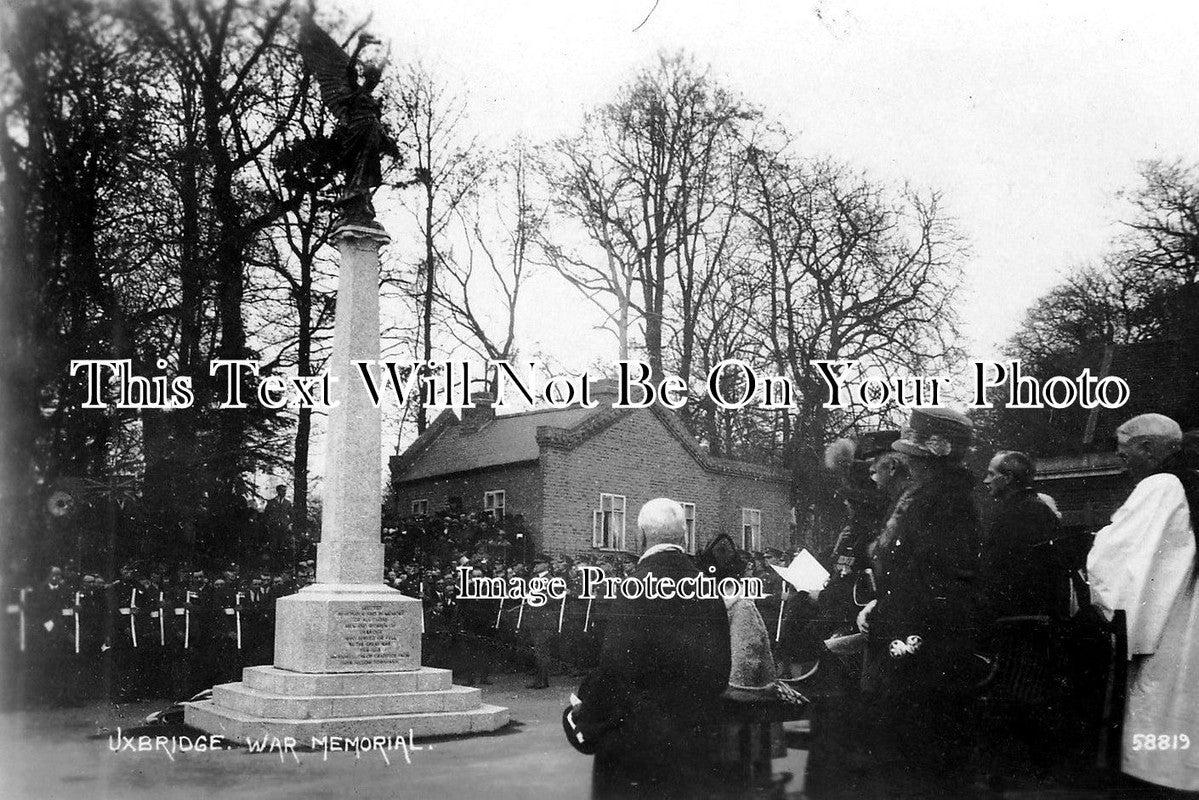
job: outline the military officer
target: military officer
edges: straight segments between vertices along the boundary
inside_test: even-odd
[[[63,571],[59,566],[52,566],[43,582],[36,586],[26,607],[29,652],[32,671],[31,691],[35,702],[56,706],[65,704],[70,683],[70,672],[73,665],[73,622],[63,611],[70,611],[73,617],[73,603],[71,595],[63,581]]]
[[[915,409],[903,434],[890,447],[906,455],[912,481],[892,512],[873,550],[879,595],[859,614],[858,625],[869,637],[863,684],[875,712],[870,720],[877,755],[875,777],[882,780],[891,793],[900,796],[960,796],[968,791],[966,767],[975,726],[970,695],[979,677],[974,648],[980,517],[972,494],[974,480],[962,462],[972,438],[972,425],[967,416],[946,408]]]

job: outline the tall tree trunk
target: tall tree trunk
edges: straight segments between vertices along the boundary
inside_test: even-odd
[[[425,181],[426,196],[425,233],[425,282],[422,312],[422,357],[423,361],[422,370],[427,369],[432,357],[432,313],[434,298],[434,259],[433,224],[433,204],[434,198],[432,177]],[[426,431],[428,420],[424,394],[422,390],[415,396],[418,403],[417,416],[417,427],[418,435]]]
[[[293,473],[293,508],[292,531],[295,536],[307,535],[308,475],[308,463],[310,443],[312,410],[308,407],[301,407],[298,412],[297,424],[294,442]],[[313,341],[312,318],[313,263],[316,255],[306,242],[299,259],[300,272],[299,291],[296,298],[299,328],[298,339],[297,371],[300,376],[311,375]],[[308,239],[308,231],[303,235]]]

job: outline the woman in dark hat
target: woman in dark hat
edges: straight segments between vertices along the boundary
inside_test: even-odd
[[[900,434],[898,430],[868,432],[856,441],[841,439],[826,448],[826,466],[840,479],[837,494],[846,507],[845,523],[826,562],[830,567],[830,579],[813,604],[803,593],[793,594],[788,601],[790,613],[784,614],[780,650],[792,664],[792,675],[811,675],[799,688],[815,697],[809,712],[811,728],[804,786],[804,794],[813,798],[861,797],[860,785],[873,774],[872,751],[864,746],[863,732],[874,709],[864,704],[860,689],[862,659],[856,637],[845,635],[856,632],[856,619],[862,608],[874,598],[872,567],[867,548],[878,535],[893,504],[880,483],[872,479],[873,466],[883,457],[905,458],[889,448]],[[826,643],[837,639],[851,651],[831,653]],[[817,662],[815,674],[810,666]]]
[[[969,698],[978,678],[974,654],[975,579],[979,542],[979,516],[972,493],[973,478],[962,463],[972,439],[972,423],[963,414],[947,409],[916,409],[901,437],[891,448],[906,455],[912,477],[872,550],[879,595],[859,615],[859,627],[869,635],[863,688],[875,710],[876,776],[889,796],[964,796],[970,783],[967,768],[973,725]]]

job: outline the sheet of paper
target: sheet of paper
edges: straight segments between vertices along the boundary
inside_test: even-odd
[[[789,584],[798,591],[805,592],[812,592],[822,590],[829,578],[829,572],[804,548],[795,557],[789,565],[782,567],[775,565],[770,566]]]

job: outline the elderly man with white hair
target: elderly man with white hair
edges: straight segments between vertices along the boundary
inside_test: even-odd
[[[1182,791],[1199,791],[1199,596],[1196,592],[1196,519],[1199,515],[1199,475],[1185,467],[1179,455],[1183,432],[1175,421],[1157,413],[1132,418],[1117,430],[1119,454],[1137,487],[1113,516],[1111,523],[1097,534],[1086,564],[1093,605],[1108,618],[1120,608],[1127,616],[1129,655],[1128,689],[1122,746],[1122,772],[1136,779]]]
[[[708,782],[705,737],[715,717],[730,671],[730,635],[724,603],[721,599],[648,599],[621,595],[612,602],[597,668],[580,685],[573,718],[595,743],[592,797],[693,797],[701,793]],[[669,499],[658,498],[645,503],[638,516],[642,555],[631,577],[644,581],[650,576],[675,580],[697,576],[698,568],[684,550],[685,516],[681,505]]]

